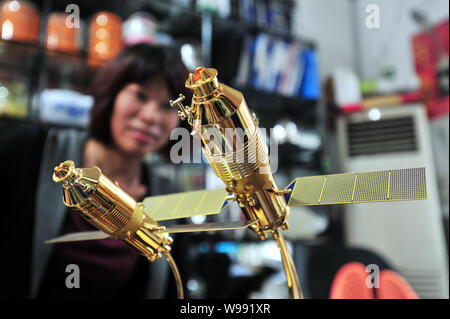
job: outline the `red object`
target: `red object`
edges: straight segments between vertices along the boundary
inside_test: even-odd
[[[435,26],[432,32],[423,32],[413,36],[412,40],[414,57],[415,68],[421,82],[421,88],[424,98],[429,118],[435,118],[449,113],[449,99],[448,94],[445,96],[440,96],[439,91],[439,83],[437,77],[438,64],[444,55],[448,61],[449,53],[449,21],[447,20]]]
[[[362,111],[363,109],[362,103],[352,103],[354,104],[349,104],[343,105],[340,109],[341,112],[346,113],[353,113]]]
[[[409,92],[402,94],[401,93],[402,102],[405,103],[412,103],[420,101],[424,100],[423,99],[423,97],[422,92],[418,91],[412,91],[414,92]]]
[[[376,107],[382,107],[396,105],[412,103],[418,102],[424,100],[423,92],[419,91],[413,91],[406,93],[371,97],[364,99],[360,103],[347,104],[340,107],[340,111],[343,113],[351,113],[358,112],[370,109]]]
[[[367,282],[371,275],[366,269],[364,265],[358,262],[351,262],[341,267],[336,274],[333,280],[330,292],[330,299],[420,299],[413,289],[403,277],[397,273],[391,270],[382,270],[379,275],[379,287],[374,289],[369,287]]]
[[[374,299],[374,293],[372,288],[368,288],[366,284],[367,279],[369,274],[366,270],[366,267],[362,264],[357,262],[353,262],[345,265],[339,269],[334,278],[331,289],[330,294],[330,299]]]
[[[419,299],[418,295],[417,295],[413,289],[403,277],[395,272],[390,270],[383,270],[380,274],[380,287],[376,289],[376,294],[378,299]]]
[[[198,67],[195,72],[194,76],[193,77],[194,82],[198,82],[197,81],[201,80],[200,70],[201,72],[203,69],[202,67]]]

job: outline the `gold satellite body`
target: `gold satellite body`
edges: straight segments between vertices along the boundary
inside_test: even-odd
[[[110,179],[101,173],[100,169],[96,167],[77,169],[72,161],[66,161],[56,168],[52,179],[56,182],[61,182],[63,186],[63,200],[66,206],[77,208],[90,223],[101,231],[109,235],[113,238],[120,238],[143,253],[151,261],[161,258],[161,254],[170,252],[170,245],[173,241],[166,232],[161,232],[162,228],[151,218],[143,212],[143,205],[139,204]]]
[[[289,227],[287,220],[289,213],[289,206],[301,206],[419,199],[426,199],[425,168],[403,169],[385,171],[297,178],[284,190],[279,190],[270,169],[267,147],[260,134],[256,115],[249,110],[242,93],[218,81],[216,69],[199,67],[186,81],[186,87],[193,91],[192,103],[188,108],[181,103],[185,99],[182,95],[175,101],[171,101],[171,106],[179,106],[179,118],[186,119],[202,140],[202,151],[216,175],[225,183],[227,191],[234,195],[246,218],[254,222],[250,227],[263,241],[270,232],[279,246],[286,275],[291,299],[302,297],[295,267],[279,228],[285,230]],[[244,139],[239,139],[239,134],[232,133],[240,129],[245,132]]]
[[[272,234],[280,250],[291,298],[301,298],[302,294],[295,267],[280,229],[288,229],[289,206],[303,206],[427,199],[425,167],[368,172],[339,174],[296,178],[285,189],[279,190],[270,170],[267,147],[260,133],[256,116],[250,112],[242,94],[238,91],[219,82],[216,69],[199,68],[186,80],[186,87],[194,91],[191,106],[183,106],[183,96],[174,101],[170,101],[172,106],[178,106],[180,118],[188,121],[202,142],[202,150],[212,169],[225,185],[225,189],[196,191],[148,197],[141,203],[137,203],[116,184],[103,175],[98,168],[76,169],[70,160],[55,168],[54,181],[63,183],[65,204],[79,209],[83,216],[101,231],[66,235],[49,242],[97,239],[108,237],[121,239],[134,247],[152,261],[165,255],[171,266],[177,281],[179,297],[183,296],[180,276],[170,253],[171,238],[168,233],[251,228],[262,241]],[[157,221],[220,213],[233,200],[237,201],[245,216],[245,222],[211,223],[200,225],[179,225],[166,228],[158,225]]]
[[[195,75],[190,74],[185,85],[193,91],[193,96],[190,108],[182,105],[183,96],[170,104],[178,105],[180,109],[179,116],[187,120],[194,130],[201,138],[203,153],[216,175],[225,183],[227,191],[234,194],[247,219],[256,221],[251,227],[261,239],[267,238],[267,232],[280,227],[286,230],[288,226],[286,221],[289,211],[284,198],[279,190],[271,173],[268,155],[267,146],[260,132],[256,115],[249,111],[242,93],[219,82],[217,78],[217,71],[213,69],[198,68]]]
[[[183,198],[187,195],[191,198],[197,198],[202,199],[194,205],[183,206],[187,209],[192,208],[194,212],[204,211],[217,214],[225,206],[219,203],[227,202],[228,194],[222,189],[214,191],[199,191],[146,198],[143,203],[138,203],[114,182],[104,175],[98,167],[84,168],[75,168],[74,162],[69,160],[54,168],[53,180],[63,185],[63,200],[66,206],[76,208],[84,218],[99,230],[67,234],[45,242],[48,243],[57,243],[110,238],[122,240],[134,248],[151,261],[159,260],[164,254],[171,267],[177,284],[178,298],[184,298],[181,278],[175,262],[170,253],[173,240],[168,233],[241,229],[250,226],[252,221],[217,223],[209,223],[201,225],[177,225],[166,228],[157,224],[158,220],[170,219],[182,215],[176,208],[184,202]],[[151,216],[144,211],[150,209],[152,213]],[[176,204],[171,208],[170,204]]]

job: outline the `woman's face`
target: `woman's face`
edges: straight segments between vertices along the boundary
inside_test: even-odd
[[[165,83],[162,79],[155,79],[143,85],[135,83],[128,84],[120,91],[115,100],[113,112],[111,120],[111,134],[116,146],[122,151],[133,156],[143,156],[148,153],[159,149],[166,144],[170,136],[170,132],[178,126],[179,121],[176,109],[169,106],[169,93]]]

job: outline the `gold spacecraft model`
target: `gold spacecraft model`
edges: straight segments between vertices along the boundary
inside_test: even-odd
[[[109,238],[122,240],[136,249],[150,261],[154,261],[165,255],[172,269],[177,285],[178,297],[183,299],[183,290],[181,278],[177,267],[170,253],[170,245],[173,241],[169,233],[240,229],[247,227],[253,223],[253,221],[216,223],[177,225],[166,227],[158,225],[157,221],[180,217],[185,214],[177,213],[174,206],[169,207],[167,203],[175,203],[178,208],[182,202],[178,194],[149,197],[145,199],[143,203],[138,203],[114,182],[104,175],[98,167],[86,168],[75,168],[74,162],[69,160],[54,168],[53,180],[63,185],[63,200],[66,206],[76,208],[86,220],[100,231],[90,231],[67,234],[45,242],[48,243],[56,243],[103,239]],[[194,203],[190,202],[185,204],[189,212],[194,208],[201,211],[205,211],[213,213],[221,210],[221,205],[228,196],[225,190],[213,191],[200,191],[185,193],[202,200]],[[152,214],[148,214],[150,206]],[[162,213],[170,211],[169,215]]]
[[[289,206],[303,206],[427,199],[425,167],[357,173],[352,173],[295,178],[285,189],[279,189],[270,170],[267,146],[260,133],[256,116],[249,111],[242,93],[219,82],[216,69],[199,67],[186,81],[186,87],[194,91],[191,106],[184,106],[182,95],[170,105],[179,107],[178,115],[192,126],[193,134],[198,134],[201,140],[203,153],[215,173],[225,184],[225,189],[196,191],[145,198],[142,203],[137,203],[96,168],[75,169],[73,162],[68,161],[55,168],[54,181],[63,183],[65,204],[80,209],[85,217],[102,232],[70,234],[56,239],[52,242],[95,239],[110,237],[121,239],[132,245],[152,261],[164,254],[172,267],[176,279],[180,297],[182,297],[182,289],[177,268],[169,253],[171,240],[168,233],[250,228],[264,241],[270,233],[276,241],[280,250],[291,298],[303,298],[294,263],[280,230],[288,229]],[[158,226],[157,221],[220,213],[232,201],[237,201],[245,217],[245,222],[213,223],[200,225]]]

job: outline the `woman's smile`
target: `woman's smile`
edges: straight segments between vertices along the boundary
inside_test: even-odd
[[[131,136],[135,139],[142,143],[148,144],[152,144],[156,142],[158,139],[158,135],[154,134],[148,130],[145,130],[133,127],[129,127],[128,130]]]

